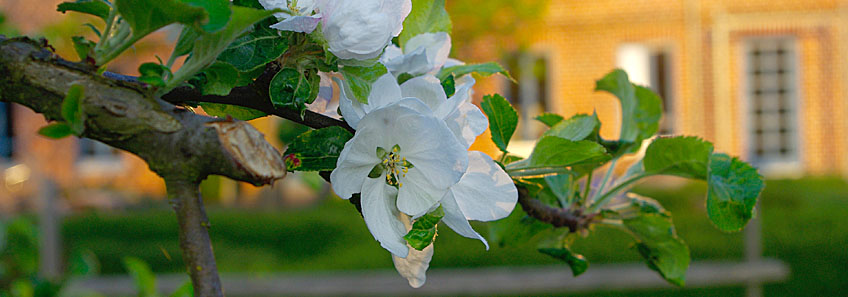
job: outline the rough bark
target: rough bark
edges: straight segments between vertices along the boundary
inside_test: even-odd
[[[83,86],[85,91],[81,103],[85,119],[85,131],[79,136],[94,139],[134,154],[145,160],[151,170],[164,178],[180,222],[181,245],[195,288],[196,296],[223,296],[207,231],[208,225],[197,186],[208,175],[220,175],[257,185],[269,184],[285,176],[285,165],[279,152],[264,140],[263,136],[250,125],[240,121],[218,119],[199,115],[153,97],[151,91],[136,83],[102,76],[87,66],[62,60],[45,47],[43,43],[24,38],[7,39],[0,37],[0,99],[25,105],[49,120],[62,120],[61,111],[62,102],[70,86],[75,84]]]

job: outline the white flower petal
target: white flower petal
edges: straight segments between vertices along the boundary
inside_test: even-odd
[[[270,26],[272,28],[283,31],[287,31],[307,33],[311,33],[317,26],[321,19],[321,16],[293,16],[287,18],[282,21]]]
[[[382,131],[375,131],[375,129],[366,129],[357,132],[352,139],[347,142],[341,152],[338,160],[336,169],[331,172],[331,184],[335,193],[345,199],[350,198],[352,194],[362,192],[363,183],[374,166],[382,161],[376,155],[376,145],[381,142],[383,136]]]
[[[435,76],[429,75],[423,75],[410,79],[402,84],[400,87],[403,97],[410,97],[417,98],[429,106],[431,110],[437,110],[438,107],[447,101],[447,99],[439,80]]]
[[[414,217],[418,217],[430,210],[438,203],[440,199],[447,192],[447,188],[440,187],[432,184],[429,180],[417,167],[410,169],[405,178],[400,179],[402,186],[400,186],[398,191],[397,208],[404,213]]]
[[[364,219],[369,230],[376,240],[380,242],[381,246],[398,257],[407,258],[409,250],[403,236],[407,233],[406,228],[401,221],[398,220],[398,214],[394,204],[394,198],[396,194],[395,188],[387,185],[384,179],[380,178],[367,178],[363,186],[363,190],[361,198],[362,212]]]
[[[421,49],[425,50],[429,67],[425,72],[432,72],[442,67],[446,62],[451,49],[451,38],[446,32],[438,32],[436,33],[423,33],[410,38],[404,46],[404,52],[409,53]]]
[[[383,63],[392,74],[397,76],[403,73],[408,73],[414,75],[418,75],[430,72],[434,68],[428,60],[427,53],[424,48],[420,48],[412,52],[390,58],[385,58]],[[387,54],[389,49],[387,48]]]
[[[449,190],[445,195],[441,201],[441,205],[445,213],[445,215],[442,220],[444,223],[458,234],[471,239],[479,239],[485,246],[486,250],[488,250],[489,246],[485,238],[475,231],[471,226],[456,201],[452,191]]]
[[[405,277],[413,288],[420,288],[426,281],[426,272],[433,255],[434,250],[433,243],[420,251],[413,248],[407,243],[409,253],[407,257],[403,258],[393,255],[392,258],[396,269],[401,276]],[[405,225],[407,232],[411,229],[411,223],[409,217],[400,214],[399,220]]]
[[[459,182],[450,189],[456,201],[466,218],[470,220],[489,221],[500,219],[510,215],[517,201],[517,190],[511,178],[488,156],[481,152],[472,151],[468,153],[469,161],[468,169]]]
[[[344,119],[352,128],[356,129],[360,120],[365,116],[365,112],[361,103],[356,100],[353,96],[345,83],[337,77],[333,77],[333,79],[339,87],[339,108]]]
[[[412,9],[412,4],[411,0],[383,0],[382,12],[383,12],[393,17],[393,24],[392,36],[398,36],[401,32],[403,28],[402,24],[406,17],[408,16]]]
[[[368,99],[368,104],[363,106],[363,110],[367,113],[372,111],[400,101],[402,94],[401,88],[397,83],[396,78],[390,74],[385,74],[379,78],[372,84],[370,93]]]
[[[475,105],[469,102],[464,102],[455,111],[444,118],[445,123],[458,139],[466,148],[470,148],[478,136],[484,132],[488,126],[488,120],[479,108]]]

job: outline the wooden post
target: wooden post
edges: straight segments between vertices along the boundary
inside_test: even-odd
[[[62,276],[61,244],[60,223],[60,215],[58,211],[58,193],[56,184],[51,180],[47,178],[39,178],[40,188],[38,192],[38,200],[41,205],[39,213],[40,261],[40,274],[46,278],[55,280]]]
[[[762,228],[760,222],[761,220],[759,216],[759,209],[758,206],[755,210],[755,217],[748,223],[744,233],[745,258],[745,262],[749,264],[754,264],[762,260]],[[762,286],[760,282],[755,280],[747,282],[746,291],[746,297],[762,297]]]

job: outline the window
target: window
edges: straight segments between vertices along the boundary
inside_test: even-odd
[[[550,111],[547,102],[547,83],[547,60],[542,56],[525,52],[518,52],[506,59],[506,64],[512,76],[517,80],[519,84],[508,83],[505,92],[505,96],[516,109],[519,115],[519,123],[514,136],[516,140],[535,140],[547,129],[543,124],[532,119],[543,113]]]
[[[80,159],[118,159],[118,151],[115,149],[107,145],[97,141],[86,138],[79,138],[79,151]]]
[[[123,163],[117,150],[107,145],[97,141],[81,137],[78,141],[79,152],[76,165],[77,173],[82,176],[91,177],[115,176],[119,174],[125,169]]]
[[[4,102],[0,102],[0,158],[8,160],[12,158],[14,147],[14,137],[12,105]]]
[[[661,97],[664,113],[660,123],[659,134],[671,134],[675,132],[674,127],[674,110],[672,92],[671,61],[671,57],[668,51],[660,49],[654,49],[642,44],[628,43],[619,46],[616,59],[618,67],[626,71],[631,81],[636,84],[640,85],[647,86]]]
[[[757,166],[765,169],[782,165],[791,165],[798,162],[799,154],[797,115],[798,89],[797,58],[793,39],[784,37],[769,37],[748,39],[745,53],[746,63],[745,76],[746,82],[744,91],[747,98],[748,136],[749,141],[748,154],[750,161]]]

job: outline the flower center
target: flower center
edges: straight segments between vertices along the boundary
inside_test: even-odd
[[[375,166],[368,175],[371,178],[381,178],[384,176],[388,185],[399,188],[403,186],[403,184],[399,178],[405,176],[409,169],[414,167],[412,163],[406,160],[406,158],[401,156],[401,149],[398,144],[392,147],[391,151],[387,151],[385,148],[377,147],[376,151],[377,157],[383,161]]]

